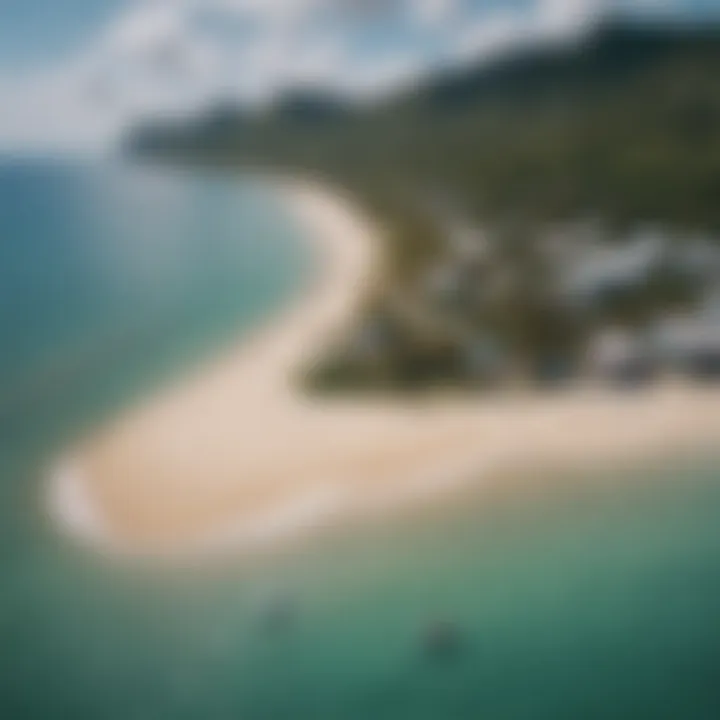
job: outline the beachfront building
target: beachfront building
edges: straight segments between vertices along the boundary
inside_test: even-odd
[[[447,229],[447,245],[449,253],[455,260],[468,266],[485,265],[492,257],[492,246],[486,232],[466,222],[455,222]]]
[[[688,239],[677,246],[672,253],[672,263],[678,270],[697,282],[706,282],[720,286],[720,244],[707,237],[698,237]]]
[[[539,233],[538,244],[540,250],[545,259],[551,263],[557,270],[563,273],[568,272],[605,246],[607,242],[607,236],[603,228],[602,223],[596,220],[584,220],[553,225],[545,228]]]
[[[720,324],[720,281],[718,281],[705,294],[700,305],[700,312],[702,318],[709,322],[715,322]]]
[[[655,231],[646,231],[637,234],[624,243],[603,244],[590,246],[583,255],[560,271],[559,286],[561,295],[575,307],[592,307],[600,305],[606,299],[622,292],[639,287],[647,283],[652,275],[668,261],[668,240],[663,234]]]
[[[698,379],[720,378],[720,316],[713,316],[699,312],[691,316],[667,318],[657,323],[651,334],[654,351],[668,368]]]
[[[656,357],[646,339],[640,335],[618,328],[611,328],[597,334],[591,339],[587,351],[587,367],[591,376],[623,385],[634,385],[639,384],[651,378],[658,366]]]
[[[494,385],[500,383],[508,374],[510,370],[509,358],[500,345],[487,335],[479,334],[464,343],[462,350],[462,365],[466,375],[471,382],[483,385]]]

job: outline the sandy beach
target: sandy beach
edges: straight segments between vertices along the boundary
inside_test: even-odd
[[[597,464],[707,447],[720,439],[720,388],[665,383],[633,394],[588,387],[549,394],[529,393],[487,397],[436,397],[422,401],[307,397],[293,384],[293,376],[341,330],[374,280],[373,271],[378,265],[379,231],[348,199],[309,182],[286,182],[281,189],[298,220],[310,229],[323,263],[319,278],[308,293],[273,322],[234,349],[122,415],[68,451],[51,475],[47,498],[54,517],[74,534],[100,547],[129,552],[183,552],[266,543],[324,522],[407,505],[470,481],[484,488],[510,472],[524,473],[529,483],[544,470]]]

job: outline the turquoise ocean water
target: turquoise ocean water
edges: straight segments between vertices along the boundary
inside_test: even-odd
[[[594,482],[567,483],[568,490],[487,504],[469,494],[455,507],[349,528],[336,528],[260,557],[225,557],[183,568],[101,558],[64,537],[44,516],[40,501],[47,465],[64,444],[107,415],[271,315],[308,283],[314,268],[301,231],[267,190],[248,181],[218,176],[190,176],[108,166],[84,167],[36,162],[0,165],[0,716],[4,719],[219,719],[546,719],[637,718],[679,720],[720,718],[720,473],[714,460],[695,458],[636,472],[631,484],[607,471]],[[438,619],[454,623],[463,639],[448,657],[430,657],[422,648],[423,631]],[[289,605],[278,621],[267,614],[280,598]]]

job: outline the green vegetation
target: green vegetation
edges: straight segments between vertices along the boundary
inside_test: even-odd
[[[563,48],[542,48],[442,78],[370,107],[342,109],[327,98],[309,97],[285,102],[259,117],[225,106],[171,132],[167,126],[141,129],[129,142],[141,151],[180,153],[227,163],[270,165],[314,171],[340,179],[387,204],[404,204],[417,189],[436,188],[457,199],[482,219],[525,216],[534,220],[594,215],[619,223],[653,220],[684,227],[720,228],[720,85],[720,29],[606,27],[598,30],[583,43]]]
[[[128,140],[131,151],[156,157],[217,164],[270,167],[318,175],[347,186],[383,223],[387,237],[386,294],[372,302],[366,319],[382,323],[393,357],[358,368],[339,368],[336,361],[324,376],[380,384],[426,383],[429,377],[465,381],[462,353],[472,341],[489,338],[509,351],[514,366],[535,367],[556,356],[573,363],[597,326],[615,323],[638,328],[672,308],[693,306],[705,288],[695,277],[654,269],[652,278],[613,294],[582,315],[556,300],[557,268],[548,262],[541,235],[578,220],[599,219],[604,244],[617,243],[633,229],[652,223],[680,245],[695,233],[720,234],[720,28],[605,24],[576,44],[532,48],[487,65],[455,71],[372,105],[353,107],[329,96],[288,97],[271,111],[255,115],[226,104],[185,125],[143,127]],[[462,298],[451,307],[428,296],[422,282],[430,269],[449,262],[449,239],[458,220],[492,238],[494,246],[491,274],[509,273],[511,289],[482,302]],[[399,308],[409,305],[433,320],[421,329]],[[481,272],[463,280],[465,290],[485,282]]]

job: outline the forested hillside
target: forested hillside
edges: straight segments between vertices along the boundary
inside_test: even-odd
[[[217,161],[318,171],[362,188],[371,195],[402,200],[414,192],[438,191],[484,219],[509,216],[541,219],[593,214],[614,222],[657,220],[682,226],[720,227],[720,28],[658,27],[606,24],[571,46],[535,48],[476,67],[451,72],[371,106],[353,107],[329,96],[288,96],[270,111],[256,115],[229,104],[206,110],[193,123],[140,127],[128,141],[134,151],[191,155]]]

